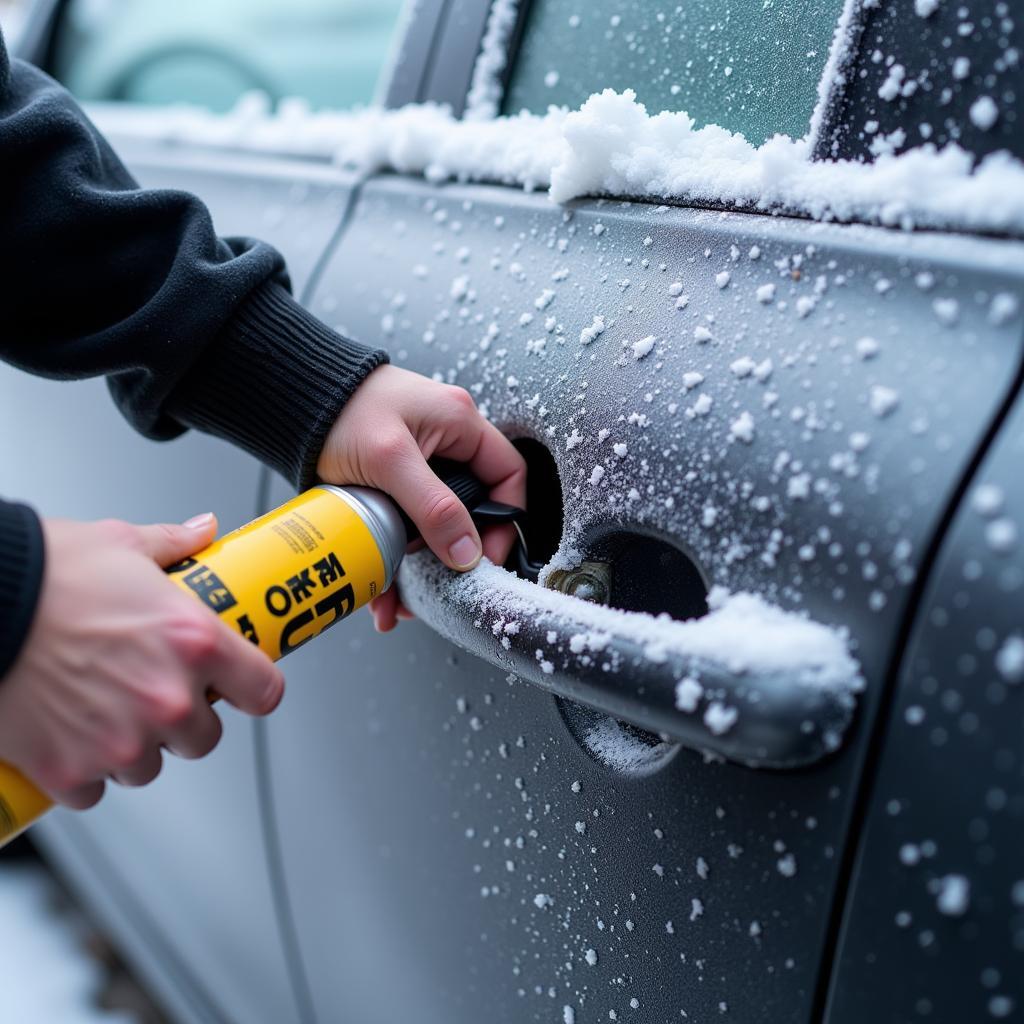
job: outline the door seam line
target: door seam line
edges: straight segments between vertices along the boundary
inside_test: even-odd
[[[271,780],[269,739],[266,720],[254,718],[252,724],[258,810],[263,840],[264,859],[270,888],[274,914],[293,998],[299,1017],[297,1024],[317,1024],[317,1015],[311,986],[300,944],[284,864],[284,853]],[[337,225],[309,275],[299,297],[300,303],[305,307],[315,292],[324,273],[351,221],[369,175],[363,175],[352,185]],[[256,516],[264,515],[269,504],[272,471],[261,465],[257,485]]]
[[[928,542],[898,627],[892,657],[875,710],[873,727],[867,740],[862,773],[858,782],[849,821],[848,840],[843,845],[834,891],[828,915],[824,942],[812,1004],[810,1019],[818,1024],[825,1024],[832,988],[839,966],[835,960],[850,900],[855,868],[860,858],[868,811],[873,801],[880,773],[879,764],[891,731],[892,716],[914,631],[924,611],[924,602],[944,547],[965,499],[998,435],[1024,390],[1024,341],[1018,339],[1019,352],[1017,366],[1008,388],[944,507],[939,521]]]

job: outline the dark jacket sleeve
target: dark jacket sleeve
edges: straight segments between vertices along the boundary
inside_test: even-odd
[[[182,191],[141,189],[66,91],[35,67],[8,57],[0,36],[0,293],[1,299],[0,358],[36,374],[62,379],[105,375],[116,403],[128,420],[145,436],[166,440],[192,427],[229,439],[304,488],[314,481],[317,457],[333,421],[362,379],[387,358],[384,352],[357,345],[326,327],[292,299],[282,258],[271,246],[251,239],[218,239],[205,206],[194,196]],[[0,674],[4,666],[5,638],[27,628],[38,590],[42,561],[10,556],[0,569]],[[0,542],[33,546],[39,539],[37,519],[22,506],[3,506]]]
[[[144,435],[163,440],[193,426],[228,439],[256,455],[299,486],[310,484],[323,439],[344,403],[367,374],[387,358],[384,353],[349,342],[315,319],[291,298],[282,258],[272,247],[252,239],[218,239],[205,206],[193,195],[176,190],[141,190],[68,93],[39,70],[21,61],[9,62],[0,41],[0,151],[3,169],[0,205],[0,237],[3,241],[1,358],[33,373],[65,379],[105,374],[123,415]]]
[[[25,505],[10,503],[0,499],[0,680],[17,657],[31,624],[43,576],[44,549],[41,525],[35,513]]]

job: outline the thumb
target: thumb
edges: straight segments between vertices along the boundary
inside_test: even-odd
[[[212,513],[203,513],[188,520],[183,524],[151,524],[136,527],[142,552],[154,560],[161,568],[165,568],[197,552],[212,542],[217,532],[217,519]]]
[[[478,563],[482,551],[480,537],[467,509],[450,488],[443,483],[428,465],[422,453],[410,435],[408,449],[401,458],[392,459],[387,466],[387,479],[381,482],[382,489],[390,493],[411,518],[429,547],[450,568],[460,571],[471,569]]]

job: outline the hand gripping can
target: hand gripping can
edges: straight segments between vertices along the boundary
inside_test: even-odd
[[[273,661],[283,657],[371,600],[390,586],[407,545],[408,527],[397,507],[381,492],[368,488],[321,485],[310,489],[276,509],[224,536],[202,551],[167,570],[170,579],[203,602],[225,622],[263,650]],[[0,847],[14,838],[52,807],[51,799],[13,767],[0,761]]]
[[[218,540],[199,553],[167,569],[169,578],[196,598],[276,661],[343,619],[391,585],[409,541],[418,535],[413,525],[384,493],[366,487],[318,485]],[[53,807],[50,798],[13,767],[0,762],[0,848]],[[430,464],[479,522],[517,522],[522,510],[487,501],[487,488],[465,468],[439,458]]]
[[[215,541],[209,548],[167,570],[171,580],[197,597],[230,626],[254,643],[275,661],[338,622],[389,587],[406,548],[407,529],[395,505],[384,494],[368,488],[321,485],[308,490],[278,508]]]

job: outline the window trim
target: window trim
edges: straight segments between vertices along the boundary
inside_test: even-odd
[[[476,53],[472,68],[470,88],[467,92],[463,114],[464,118],[476,120],[491,120],[499,115],[521,44],[533,0],[490,0],[485,30],[475,49]],[[487,66],[485,56],[491,47],[504,50],[504,59],[500,67],[492,69]],[[506,11],[509,15],[509,21],[502,17]]]
[[[818,87],[818,98],[811,116],[808,133],[812,161],[830,159],[825,140],[830,138],[836,117],[841,111],[846,77],[854,65],[859,51],[867,18],[866,13],[869,0],[844,0],[844,4],[836,23],[833,38]]]
[[[394,109],[411,103],[422,102],[425,98],[427,73],[433,62],[444,20],[443,15],[450,0],[406,0],[395,31],[393,44],[381,71],[378,86],[378,100],[383,108]]]

